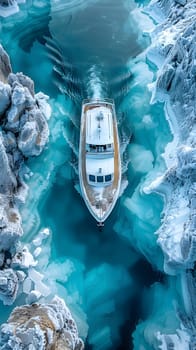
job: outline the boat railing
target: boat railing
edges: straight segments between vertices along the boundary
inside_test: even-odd
[[[104,98],[100,99],[99,97],[99,99],[93,98],[87,98],[89,99],[84,99],[83,102],[83,104],[94,103],[103,103],[103,102],[107,103],[114,104],[114,100],[110,98]]]

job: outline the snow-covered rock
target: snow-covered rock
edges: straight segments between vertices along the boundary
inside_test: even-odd
[[[41,92],[40,92],[35,95],[35,96],[37,104],[42,113],[48,121],[49,117],[50,119],[51,113],[51,108],[48,102],[47,102],[49,98],[49,97]]]
[[[21,225],[21,217],[19,212],[16,206],[15,206],[10,202],[10,198],[6,195],[1,195],[0,193],[0,251],[5,251],[14,249],[16,243],[23,233],[23,231]]]
[[[11,102],[11,89],[10,85],[6,84],[5,84],[0,81],[0,115],[4,114],[6,110],[9,106]]]
[[[26,76],[21,72],[14,74],[9,74],[8,78],[8,82],[13,89],[16,85],[26,87],[34,98],[35,91],[34,93],[34,83],[32,79]]]
[[[27,349],[42,350],[55,348],[57,350],[65,349],[66,350],[80,350],[84,348],[82,340],[79,338],[76,324],[75,323],[69,310],[62,299],[55,297],[50,304],[35,304],[16,307],[10,316],[7,323],[2,325],[0,329],[0,348],[3,349],[5,345],[7,350],[18,349],[18,350]]]
[[[7,80],[8,76],[12,71],[12,70],[9,57],[8,55],[1,45],[0,46],[0,81],[4,82],[4,84]]]
[[[5,194],[10,194],[14,192],[17,187],[17,181],[11,169],[11,167],[10,160],[5,148],[4,144],[4,140],[1,131],[0,134],[0,161],[1,167],[0,186],[0,193]]]
[[[49,134],[48,126],[44,116],[43,115],[38,109],[35,109],[31,111],[27,114],[26,112],[26,120],[24,124],[19,133],[18,142],[18,146],[20,150],[25,157],[35,156],[39,155],[42,151],[48,140]]]
[[[16,272],[19,282],[23,282],[26,276],[25,272],[20,270],[17,270]]]
[[[163,1],[159,0],[151,5],[162,10],[164,15],[168,15],[156,30],[156,38],[153,42],[153,50],[156,48],[165,60],[163,65],[159,67],[158,77],[155,89],[155,98],[160,100],[165,101],[165,111],[173,133],[174,137],[173,147],[165,155],[166,163],[170,164],[166,173],[159,182],[152,183],[151,188],[163,194],[165,198],[165,215],[158,233],[159,237],[158,241],[164,251],[165,257],[165,269],[168,271],[179,269],[186,269],[194,266],[196,246],[195,226],[194,222],[195,218],[195,188],[194,183],[196,175],[196,109],[195,101],[196,97],[196,83],[195,79],[196,69],[196,50],[195,46],[196,34],[196,12],[195,1],[190,1],[184,4],[173,1]],[[170,41],[168,53],[162,48],[168,44],[162,40],[163,36],[167,37],[169,31],[173,33],[172,39]]]
[[[5,254],[2,250],[2,252],[0,252],[0,267],[1,269],[4,264],[5,258]]]
[[[3,269],[5,270],[0,270],[0,300],[2,300],[5,305],[11,305],[15,301],[18,289],[18,278],[16,273],[11,269]]]
[[[164,254],[164,269],[167,274],[181,276],[181,284],[179,292],[185,306],[178,305],[177,312],[183,326],[171,334],[163,334],[159,332],[153,336],[159,341],[159,349],[195,349],[196,343],[196,321],[195,317],[196,311],[195,295],[196,291],[196,268],[195,264],[196,252],[196,188],[195,184],[196,176],[196,92],[196,49],[195,45],[196,35],[196,5],[195,0],[184,1],[164,0],[153,0],[149,7],[149,12],[159,23],[152,35],[152,45],[148,53],[148,59],[154,62],[158,68],[158,77],[153,89],[152,103],[157,100],[165,103],[165,111],[173,136],[173,141],[167,146],[164,156],[167,167],[166,173],[143,190],[146,192],[155,191],[163,195],[165,203],[161,225],[157,232],[158,238],[158,243],[161,247]]]
[[[42,151],[48,141],[49,133],[48,125],[46,120],[50,117],[51,111],[49,104],[47,102],[48,96],[40,93],[35,96],[34,91],[34,84],[32,80],[21,73],[15,74],[11,73],[8,78],[9,88],[11,87],[11,102],[9,107],[6,112],[7,116],[5,124],[5,130],[17,134],[17,140],[18,148],[22,154],[22,155],[26,157],[39,155]]]
[[[49,133],[47,121],[51,113],[51,109],[47,102],[48,97],[41,93],[35,96],[34,89],[34,82],[22,73],[13,74],[11,68],[9,58],[4,49],[0,46],[0,145],[0,163],[1,167],[0,182],[0,265],[2,274],[6,271],[5,276],[1,278],[0,297],[5,303],[12,303],[15,299],[17,290],[20,284],[20,290],[30,293],[31,289],[37,286],[38,282],[36,282],[28,276],[27,271],[30,267],[35,266],[36,262],[26,246],[22,248],[18,243],[19,239],[23,233],[21,218],[18,208],[19,204],[24,203],[27,191],[27,187],[24,182],[25,176],[27,170],[25,164],[26,157],[33,156],[40,154],[44,148],[48,140]],[[40,290],[37,292],[43,295],[48,295],[47,287],[38,278]],[[6,287],[8,295],[6,300]],[[10,289],[15,289],[15,293]]]
[[[34,259],[32,255],[29,251],[29,250],[25,245],[22,250],[18,250],[14,256],[12,258],[12,262],[11,264],[12,268],[16,267],[22,269],[28,269],[31,267],[36,265],[36,261]]]

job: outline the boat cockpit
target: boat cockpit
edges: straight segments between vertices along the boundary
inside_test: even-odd
[[[108,152],[112,152],[114,151],[113,144],[96,145],[92,144],[86,144],[86,152],[95,153]]]
[[[102,185],[110,185],[113,179],[113,174],[101,175],[97,175],[89,174],[88,176],[88,180],[89,184],[91,184],[93,186],[101,184]]]

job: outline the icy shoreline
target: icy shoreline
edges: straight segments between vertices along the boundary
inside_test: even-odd
[[[51,114],[51,108],[47,101],[48,97],[42,93],[34,94],[34,82],[28,77],[21,73],[13,74],[9,57],[0,45],[0,162],[1,166],[0,188],[0,299],[4,305],[12,305],[19,296],[28,305],[15,308],[6,324],[2,325],[0,329],[0,347],[13,348],[23,348],[24,344],[45,350],[46,342],[55,348],[82,349],[83,343],[78,336],[77,326],[63,300],[58,298],[51,302],[52,295],[49,287],[43,283],[43,274],[36,270],[37,260],[42,250],[43,241],[50,237],[49,229],[42,230],[33,242],[34,251],[32,255],[28,248],[20,243],[20,239],[23,234],[22,222],[20,212],[20,206],[25,203],[28,190],[25,180],[32,175],[26,165],[26,159],[40,155],[48,142],[49,132],[47,120]],[[26,319],[22,318],[26,314]],[[32,328],[28,325],[32,323]]]
[[[0,108],[0,154],[1,166],[0,189],[0,211],[1,215],[0,220],[0,269],[0,298],[5,305],[11,305],[15,300],[20,289],[27,277],[27,269],[31,266],[35,266],[36,262],[27,247],[23,247],[20,243],[19,240],[23,233],[21,218],[19,210],[21,204],[25,202],[28,190],[25,179],[31,175],[25,164],[26,160],[30,157],[39,155],[43,150],[48,140],[49,134],[47,119],[51,113],[50,109],[45,108],[47,104],[47,96],[40,93],[35,96],[34,89],[34,84],[32,80],[21,73],[13,74],[9,58],[4,49],[0,47],[1,68],[0,95],[1,99]]]
[[[196,169],[196,156],[195,145],[196,135],[195,118],[196,112],[195,97],[196,85],[195,81],[196,67],[196,52],[195,48],[196,30],[196,9],[195,2],[154,0],[148,7],[148,14],[154,18],[159,23],[152,35],[152,44],[147,55],[148,60],[154,63],[158,69],[158,77],[153,88],[152,103],[158,100],[165,103],[165,111],[174,139],[167,147],[164,156],[168,168],[165,174],[146,187],[144,187],[144,192],[149,193],[154,191],[162,195],[165,202],[161,226],[157,232],[158,242],[164,253],[164,270],[169,275],[179,275],[181,280],[181,290],[182,298],[186,312],[179,309],[178,314],[182,329],[176,329],[176,334],[153,334],[160,341],[159,349],[169,349],[170,344],[176,349],[193,349],[196,343],[195,336],[196,329],[195,320],[196,301],[194,296],[196,292],[195,267],[195,256],[196,246],[195,223],[196,195],[195,187]]]

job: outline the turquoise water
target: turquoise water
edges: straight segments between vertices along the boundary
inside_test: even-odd
[[[166,170],[162,155],[166,145],[171,139],[171,134],[163,112],[163,105],[159,103],[150,106],[151,94],[146,86],[155,79],[156,72],[146,64],[145,51],[149,44],[149,37],[143,34],[143,28],[150,25],[146,16],[138,17],[138,2],[122,0],[77,1],[72,0],[65,3],[60,1],[28,2],[21,6],[21,12],[7,19],[2,20],[1,31],[2,42],[10,55],[14,71],[22,71],[34,79],[36,91],[41,90],[50,96],[50,103],[53,111],[49,124],[51,134],[49,144],[41,156],[27,162],[34,175],[28,180],[29,194],[26,205],[22,208],[24,235],[23,241],[29,244],[43,226],[51,230],[51,238],[45,243],[38,267],[45,275],[45,280],[53,292],[63,297],[69,306],[78,324],[80,334],[85,338],[88,330],[86,349],[133,349],[132,335],[139,321],[148,322],[152,311],[145,306],[147,300],[159,301],[158,295],[172,295],[174,288],[163,273],[163,255],[156,243],[157,237],[154,233],[160,225],[160,218],[163,207],[162,199],[156,194],[145,195],[142,188]],[[78,177],[73,165],[77,167],[78,141],[81,102],[83,97],[111,97],[115,99],[120,135],[124,142],[123,162],[125,171],[123,177],[123,183],[128,182],[113,212],[106,222],[104,232],[99,232],[78,191]],[[138,344],[147,346],[141,335],[142,322],[134,336],[134,348],[139,349]],[[176,323],[174,311],[171,307],[171,324],[170,328],[175,327]],[[8,317],[5,313],[2,322]]]

